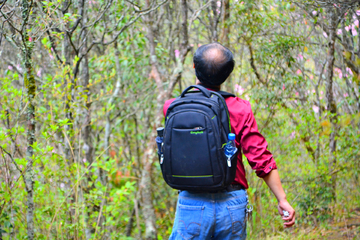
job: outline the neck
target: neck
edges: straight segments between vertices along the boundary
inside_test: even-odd
[[[221,85],[216,85],[218,86],[205,84],[201,82],[197,79],[196,80],[196,84],[204,86],[204,87],[218,91],[220,91]]]

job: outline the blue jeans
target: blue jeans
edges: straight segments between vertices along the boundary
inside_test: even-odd
[[[200,239],[202,240],[211,239],[227,240],[232,239],[246,239],[246,212],[248,201],[248,197],[245,190],[240,190],[236,191],[230,192],[225,191],[218,193],[191,193],[187,191],[181,191],[178,198],[176,214],[173,229],[169,240],[178,240],[182,239],[186,240],[193,239],[191,240]]]

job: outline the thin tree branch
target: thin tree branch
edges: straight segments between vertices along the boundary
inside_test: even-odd
[[[49,37],[49,38],[51,45],[52,49],[54,52],[57,60],[62,64],[64,64],[64,63],[59,56],[57,51],[56,48],[55,42],[50,33],[48,29],[46,32]]]
[[[246,41],[247,44],[249,49],[250,55],[250,64],[257,78],[260,82],[266,86],[268,85],[268,84],[265,79],[264,80],[258,71],[256,66],[253,54],[253,50],[250,42]]]
[[[25,184],[25,177],[22,170],[21,169],[14,159],[12,155],[8,152],[1,146],[0,145],[0,149],[9,156],[9,157],[14,164],[16,168],[20,173],[23,178]]]

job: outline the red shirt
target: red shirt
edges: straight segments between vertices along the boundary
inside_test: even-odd
[[[246,156],[250,165],[256,172],[257,176],[264,177],[272,170],[277,168],[275,161],[272,154],[267,148],[268,145],[264,137],[259,133],[255,119],[251,109],[251,106],[249,102],[237,97],[229,97],[225,98],[228,109],[229,110],[231,126],[231,131],[237,135],[235,140],[237,148]],[[245,174],[246,175],[242,159],[242,154],[238,153],[238,158],[237,169],[234,184],[240,184],[247,189],[248,185]],[[175,99],[171,99],[166,101],[163,108],[164,116],[166,112],[169,106]]]

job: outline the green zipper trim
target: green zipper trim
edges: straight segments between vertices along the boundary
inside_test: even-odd
[[[172,175],[173,177],[186,178],[202,178],[207,177],[211,177],[214,175],[206,175],[194,176],[190,176],[176,175]]]

